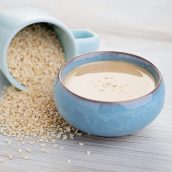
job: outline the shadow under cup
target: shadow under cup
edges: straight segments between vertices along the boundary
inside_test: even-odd
[[[65,120],[77,128],[87,133],[100,136],[106,136],[110,137],[127,135],[135,132],[144,127],[154,120],[160,112],[162,108],[164,103],[165,91],[164,83],[161,75],[157,68],[150,62],[143,58],[135,55],[125,53],[117,52],[111,52],[105,51],[103,52],[98,52],[86,54],[77,57],[67,62],[62,68],[59,73],[58,79],[55,84],[54,93],[56,104],[58,110]],[[155,89],[147,94],[141,97],[132,100],[115,102],[109,102],[97,101],[85,98],[70,91],[64,84],[64,80],[66,76],[70,71],[79,66],[87,63],[101,61],[108,61],[122,61],[134,64],[144,68],[151,74],[155,81]]]

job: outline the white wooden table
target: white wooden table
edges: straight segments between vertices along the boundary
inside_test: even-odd
[[[0,172],[82,172],[94,171],[119,172],[140,172],[144,171],[159,172],[172,172],[172,1],[170,0],[86,0],[88,1],[80,0],[36,0],[25,1],[23,0],[0,0],[0,9],[11,6],[25,4],[40,7],[50,12],[60,19],[65,23],[71,27],[87,28],[95,30],[100,36],[101,42],[101,50],[111,50],[129,52],[145,57],[158,66],[164,76],[166,87],[166,100],[164,108],[159,117],[149,126],[135,134],[130,136],[117,138],[102,138],[87,136],[78,137],[74,140],[64,140],[58,141],[59,146],[63,146],[64,149],[55,148],[50,144],[45,146],[50,152],[49,154],[41,153],[39,145],[21,145],[22,148],[31,147],[33,153],[29,154],[29,160],[24,160],[21,153],[17,152],[19,146],[13,143],[10,147],[4,141],[4,137],[0,136],[0,158],[4,158],[4,162],[0,163]],[[14,160],[8,160],[7,155],[14,155]],[[79,146],[77,142],[83,142],[84,146]],[[90,155],[85,154],[87,150],[91,151]],[[71,163],[67,163],[67,159],[71,159]]]

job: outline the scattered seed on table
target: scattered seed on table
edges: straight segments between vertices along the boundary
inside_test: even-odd
[[[26,161],[27,159],[28,161],[29,157],[25,155],[24,158]]]
[[[43,141],[48,142],[49,142],[49,139],[46,139]]]
[[[58,144],[53,144],[53,147],[56,148],[58,147]]]
[[[32,144],[30,145],[37,143],[34,141],[30,141],[27,143]]]
[[[9,160],[12,160],[13,158],[13,156],[12,155],[8,155]]]
[[[39,139],[39,142],[43,142],[45,140],[43,139]]]
[[[86,154],[89,155],[92,153],[90,151],[86,151]]]
[[[57,134],[56,137],[57,139],[61,138],[61,134]]]
[[[57,141],[55,139],[51,139],[51,143],[52,141],[53,143]]]
[[[83,134],[81,133],[76,133],[76,135],[81,136]]]
[[[41,143],[40,146],[43,147],[47,145],[45,143]]]
[[[45,154],[46,152],[47,154],[51,152],[49,150],[45,150]]]
[[[46,154],[51,153],[49,151],[45,149],[41,149],[41,152],[48,153]]]
[[[67,159],[67,163],[71,163],[71,159]]]
[[[41,149],[41,152],[45,152],[46,150],[45,149]]]
[[[82,142],[77,143],[80,145],[78,146],[84,146],[84,143]]]
[[[12,141],[11,140],[7,140],[7,144],[10,145],[12,144]]]
[[[26,148],[26,150],[29,154],[31,151],[31,149],[30,148]]]
[[[18,151],[20,154],[23,150],[22,149],[18,149]]]
[[[69,134],[70,139],[74,139],[74,134],[69,133],[71,134]]]
[[[63,135],[62,139],[65,140],[67,139],[67,135]]]
[[[71,132],[71,127],[66,127],[66,130],[68,133]]]
[[[61,146],[58,148],[61,150],[65,149]]]
[[[22,145],[25,144],[25,141],[22,141],[21,143]]]

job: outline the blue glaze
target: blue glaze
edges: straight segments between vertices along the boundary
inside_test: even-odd
[[[115,136],[121,136],[130,134],[135,132],[144,127],[154,120],[160,112],[163,106],[165,93],[164,83],[160,73],[151,63],[144,59],[134,55],[124,53],[116,52],[97,52],[95,53],[86,54],[75,58],[68,62],[61,70],[59,74],[59,79],[55,82],[54,93],[55,99],[58,110],[63,117],[67,121],[72,125],[81,130],[90,134],[101,136],[106,136],[110,137]],[[125,61],[139,65],[143,67],[147,70],[152,74],[156,81],[157,86],[154,91],[140,98],[128,101],[114,102],[103,102],[90,100],[79,96],[73,93],[66,88],[62,83],[67,73],[79,65],[95,61],[99,61],[102,60],[116,60]]]
[[[8,47],[13,37],[21,30],[27,26],[32,24],[39,23],[46,23],[52,26],[56,32],[63,46],[65,54],[66,59],[69,59],[75,56],[83,53],[90,52],[97,50],[99,46],[99,39],[97,34],[90,30],[80,29],[76,30],[72,30],[72,31],[60,21],[56,18],[47,13],[46,12],[36,8],[30,7],[17,7],[15,8],[10,8],[2,10],[1,9],[0,16],[0,70],[9,81],[10,83],[16,87],[21,90],[25,90],[26,88],[15,80],[9,71],[7,61],[7,53]]]

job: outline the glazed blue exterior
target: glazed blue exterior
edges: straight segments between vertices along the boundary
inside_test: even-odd
[[[116,52],[97,52],[83,55],[72,60],[66,65],[62,69],[59,74],[60,78],[56,81],[54,90],[54,94],[56,103],[58,110],[65,120],[77,128],[87,133],[100,136],[106,136],[110,137],[127,135],[135,132],[143,128],[155,119],[160,112],[163,106],[164,102],[165,92],[164,83],[160,75],[156,69],[152,64],[145,60],[134,55]],[[144,67],[146,69],[153,75],[156,81],[157,85],[156,89],[147,95],[143,96],[143,97],[128,101],[116,102],[102,102],[86,99],[74,94],[65,87],[62,82],[68,72],[74,68],[82,64],[88,63],[92,61],[99,61],[101,60],[116,60],[125,61],[137,64]]]

